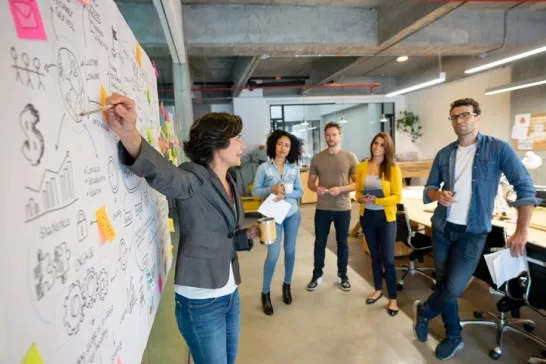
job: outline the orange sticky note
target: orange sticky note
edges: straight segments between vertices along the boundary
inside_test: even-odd
[[[45,364],[39,351],[35,343],[33,343],[27,352],[21,363],[22,364]]]
[[[174,232],[175,231],[174,228],[174,223],[172,218],[169,218],[168,221],[169,226],[169,230],[170,232]]]
[[[173,251],[174,245],[171,244],[170,249],[170,257],[173,258]]]
[[[116,233],[113,227],[107,214],[105,206],[96,211],[96,215],[97,223],[101,231],[106,239],[111,243],[112,243],[116,236]]]
[[[88,5],[89,5],[90,0],[80,0],[83,4]]]
[[[100,93],[100,102],[101,106],[106,106],[106,100],[107,96],[108,96],[106,91],[102,85],[101,84]],[[104,119],[107,121],[107,112],[104,110],[102,111]]]
[[[136,59],[138,64],[141,69],[142,67],[142,62],[141,60],[142,56],[142,52],[140,47],[138,43],[136,45]]]

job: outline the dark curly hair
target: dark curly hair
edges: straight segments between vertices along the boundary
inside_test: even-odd
[[[202,165],[208,165],[212,160],[213,156],[213,152],[227,148],[230,144],[230,139],[239,135],[242,130],[242,121],[239,116],[226,113],[211,112],[199,117],[193,124],[189,133],[189,140],[185,141],[183,149],[187,157],[193,162]]]
[[[454,108],[462,106],[471,106],[473,107],[473,111],[476,115],[480,115],[481,113],[481,109],[479,103],[475,100],[471,98],[462,98],[464,99],[459,99],[452,102],[450,106],[450,113]]]
[[[282,136],[287,137],[290,141],[290,150],[286,158],[289,163],[296,163],[301,157],[303,153],[303,141],[292,134],[283,130],[274,130],[268,137],[266,143],[266,151],[267,155],[270,159],[274,159],[276,155],[276,145],[278,141]]]

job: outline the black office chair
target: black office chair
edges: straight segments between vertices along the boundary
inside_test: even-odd
[[[503,228],[494,225],[488,236],[481,259],[473,275],[474,277],[487,283],[491,288],[504,296],[496,304],[499,315],[494,314],[490,312],[474,312],[475,320],[467,320],[461,322],[461,326],[476,325],[482,325],[496,327],[497,331],[496,344],[494,348],[490,350],[489,354],[492,359],[497,360],[502,356],[502,348],[504,333],[509,330],[528,337],[534,337],[529,333],[535,328],[535,324],[532,320],[520,318],[520,309],[527,305],[524,298],[528,283],[527,273],[523,272],[520,276],[504,283],[499,287],[493,282],[483,254],[488,254],[505,248],[506,244],[506,235]],[[493,318],[489,320],[483,318],[486,314]],[[512,318],[506,317],[509,312]]]
[[[540,311],[546,311],[546,289],[543,288],[546,281],[546,248],[533,244],[527,244],[526,248],[528,267],[528,282],[526,294],[524,295],[524,299],[527,306],[537,312],[546,320],[546,314]],[[546,363],[546,349],[541,354],[543,358],[533,357],[528,360],[528,363]],[[539,338],[535,335],[527,334],[526,336],[546,348],[546,339]]]
[[[396,270],[400,270],[404,272],[397,284],[397,288],[400,292],[404,287],[404,279],[408,274],[412,275],[419,274],[429,279],[433,282],[433,289],[435,285],[434,268],[428,267],[415,267],[415,261],[424,262],[424,257],[432,252],[432,241],[430,237],[417,231],[412,230],[408,215],[405,206],[402,204],[397,204],[397,217],[396,215],[397,230],[396,241],[400,241],[413,250],[409,256],[409,265],[405,265],[401,267],[397,267]],[[432,276],[426,273],[426,271],[433,271]]]

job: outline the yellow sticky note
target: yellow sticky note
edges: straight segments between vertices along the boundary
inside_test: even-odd
[[[174,158],[173,157],[172,151],[170,148],[168,151],[168,155],[169,161],[173,162]]]
[[[35,343],[33,343],[27,352],[21,363],[22,364],[45,364],[39,351]]]
[[[173,251],[174,245],[171,244],[170,249],[170,257],[173,258]]]
[[[169,230],[170,232],[174,232],[175,231],[174,228],[174,223],[172,218],[169,218],[168,221],[169,226]]]
[[[146,127],[148,142],[151,143],[152,143],[153,140],[152,135],[151,129],[148,127]]]
[[[107,214],[105,206],[96,211],[96,217],[98,225],[105,238],[111,243],[112,243],[116,236],[116,233],[113,227]]]
[[[100,93],[100,102],[101,106],[106,106],[107,93],[103,86],[101,84]],[[107,121],[107,112],[103,110],[102,112],[103,114],[104,119]]]
[[[151,94],[148,84],[146,87],[146,94],[148,103],[151,104]]]
[[[136,60],[140,68],[142,68],[142,63],[141,59],[142,57],[142,52],[139,44],[137,42],[136,47]]]

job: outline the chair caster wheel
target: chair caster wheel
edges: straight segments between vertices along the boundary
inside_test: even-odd
[[[498,360],[502,355],[502,352],[500,348],[499,347],[495,347],[489,352],[489,356],[494,360]]]
[[[483,317],[483,312],[481,312],[475,311],[473,314],[476,319],[482,319]]]
[[[532,332],[535,328],[535,325],[527,323],[523,324],[523,326],[524,330],[528,332]]]
[[[404,289],[404,285],[401,283],[397,283],[397,284],[396,286],[398,291],[402,291]]]

